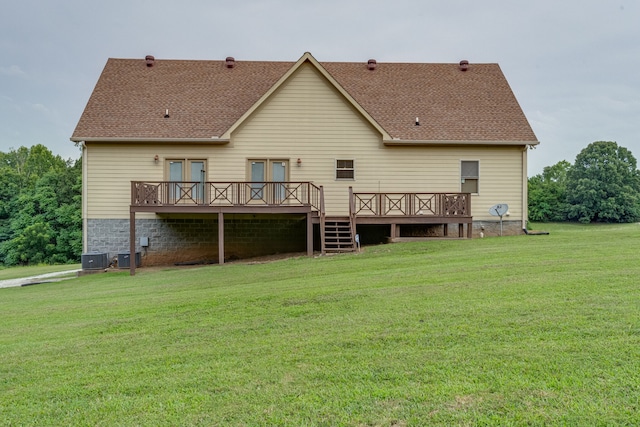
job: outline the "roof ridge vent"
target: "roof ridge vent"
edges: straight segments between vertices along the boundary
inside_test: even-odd
[[[147,55],[145,58],[147,68],[148,67],[153,67],[155,62],[155,60],[154,56],[150,55]]]
[[[227,69],[228,68],[234,68],[235,64],[235,58],[230,56],[228,57],[226,57],[225,61]]]
[[[367,63],[367,66],[368,70],[375,70],[377,67],[377,61],[374,59],[369,59]]]
[[[459,64],[459,67],[461,71],[467,71],[469,66],[469,61],[467,60],[461,60]]]

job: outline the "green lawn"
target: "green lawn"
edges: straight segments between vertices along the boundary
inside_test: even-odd
[[[547,236],[527,236],[409,243],[368,247],[359,255],[292,259],[262,264],[233,264],[151,272],[141,268],[133,278],[125,271],[21,288],[0,289],[0,425],[157,426],[264,426],[571,425],[640,425],[640,224],[595,226],[538,224],[533,228],[552,232]]]
[[[34,276],[45,274],[77,269],[81,268],[81,264],[62,264],[60,265],[42,265],[22,267],[6,268],[0,267],[0,280],[14,279],[18,278]]]

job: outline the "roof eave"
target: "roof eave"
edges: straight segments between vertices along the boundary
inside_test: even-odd
[[[82,142],[92,142],[115,143],[165,143],[169,144],[176,143],[189,143],[204,144],[223,145],[229,143],[231,139],[225,138],[212,137],[210,138],[169,138],[161,137],[163,138],[155,137],[71,137],[70,140],[77,143]]]
[[[399,145],[412,145],[416,146],[433,145],[481,145],[504,146],[521,146],[525,145],[530,146],[536,146],[540,142],[535,140],[531,141],[494,140],[417,140],[397,139],[384,139],[383,141],[384,145],[390,146]]]

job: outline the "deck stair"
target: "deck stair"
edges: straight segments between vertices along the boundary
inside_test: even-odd
[[[325,252],[330,253],[352,252],[356,250],[354,230],[351,220],[348,216],[341,217],[331,216],[326,216],[324,223],[324,239],[323,244]]]

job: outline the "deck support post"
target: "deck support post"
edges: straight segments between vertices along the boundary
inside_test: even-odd
[[[390,226],[391,228],[390,233],[390,237],[392,240],[398,237],[400,237],[400,225],[398,224],[393,224],[393,222]]]
[[[444,237],[448,237],[449,233],[449,225],[450,224],[447,223],[443,224],[443,235]]]
[[[306,228],[307,240],[306,238],[307,246],[307,254],[309,257],[313,257],[313,246],[314,248],[313,239],[313,229],[312,216],[311,212],[307,212],[306,217]]]
[[[224,215],[221,211],[218,214],[218,262],[220,265],[224,264]]]
[[[135,275],[136,262],[135,245],[136,232],[135,227],[135,212],[130,210],[130,251],[129,255],[130,269],[130,277]]]
[[[473,227],[473,223],[471,222],[469,223],[467,223],[467,238],[471,239],[472,237]]]
[[[458,226],[458,237],[460,238],[464,237],[464,223],[459,223]]]

